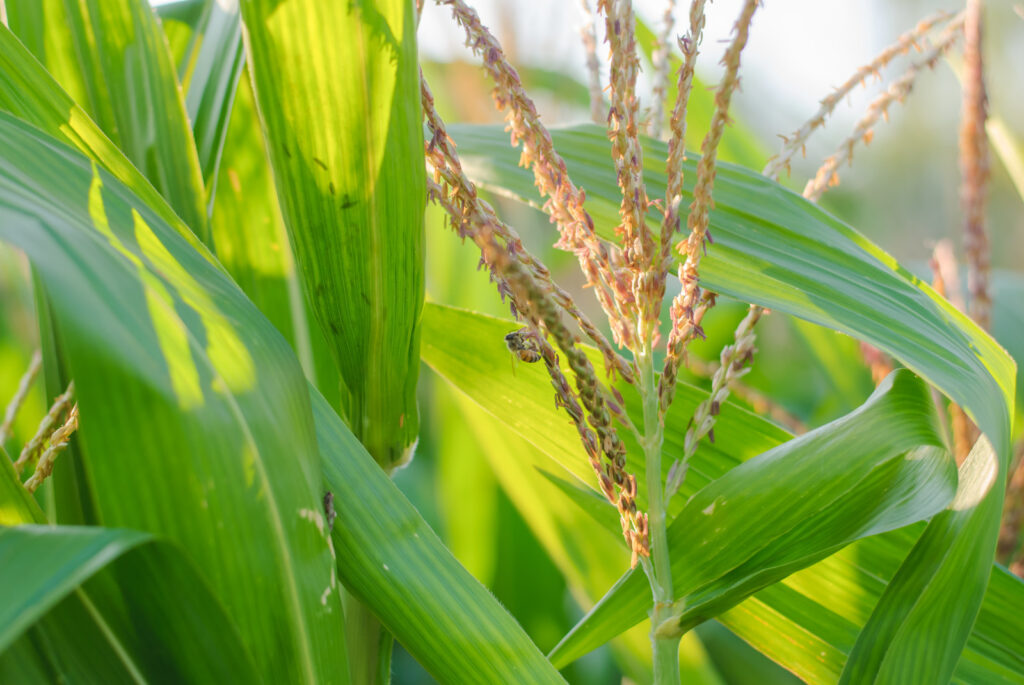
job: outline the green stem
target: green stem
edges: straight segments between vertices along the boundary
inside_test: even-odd
[[[663,438],[663,427],[659,418],[659,399],[651,346],[647,344],[637,359],[639,375],[639,386],[643,401],[644,435],[643,445],[645,455],[648,527],[650,538],[650,549],[653,567],[649,576],[652,591],[653,607],[651,614],[651,632],[655,685],[680,685],[678,658],[679,637],[655,637],[655,630],[671,614],[674,597],[671,564],[667,541],[667,528],[665,495],[661,477],[661,457]]]
[[[349,667],[352,685],[388,685],[390,681],[390,666],[393,638],[383,627],[368,607],[347,592],[343,595],[345,600],[346,638],[349,655]]]

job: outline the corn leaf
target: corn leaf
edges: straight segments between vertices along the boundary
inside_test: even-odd
[[[429,669],[454,682],[502,682],[524,673],[530,682],[561,682],[558,674],[499,604],[457,564],[402,495],[318,394],[315,401],[316,437],[307,386],[284,341],[229,280],[117,181],[78,154],[7,115],[0,115],[0,237],[26,250],[43,276],[63,331],[71,333],[67,349],[83,418],[81,437],[89,454],[105,455],[85,464],[102,525],[130,526],[178,541],[201,569],[267,681],[347,681],[338,587],[322,507],[319,444],[339,514],[333,536],[340,550],[338,572]],[[445,617],[445,630],[437,630],[438,616]]]
[[[931,399],[924,386],[905,370],[891,375],[859,410],[758,456],[733,469],[694,494],[669,527],[669,545],[673,566],[673,582],[680,609],[677,628],[686,631],[730,608],[750,594],[824,558],[853,541],[923,520],[941,511],[952,498],[956,487],[951,456],[942,446],[942,437],[930,411]],[[556,664],[582,655],[617,632],[616,623],[631,625],[643,619],[650,592],[644,574],[634,570],[622,579],[551,653]]]
[[[0,114],[0,237],[25,251],[41,275],[58,321],[83,420],[80,436],[88,458],[83,464],[100,524],[148,531],[178,543],[203,572],[215,596],[222,602],[260,670],[272,681],[344,681],[347,670],[339,592],[322,523],[318,461],[305,381],[286,343],[227,277],[119,182],[80,155],[6,114]]]
[[[172,228],[198,249],[199,241],[164,197],[90,118],[68,95],[46,70],[5,26],[0,25],[0,110],[23,120],[52,137],[74,147],[112,174],[159,215]]]
[[[963,585],[962,578],[985,577],[991,570],[989,561],[994,556],[996,540],[985,534],[994,526],[998,530],[1002,510],[986,506],[993,499],[984,497],[999,475],[998,459],[983,435],[961,467],[960,487],[950,509],[933,520],[887,587],[851,652],[839,683],[901,683],[910,680],[921,683],[948,683],[961,655],[951,650],[936,651],[950,633],[969,634],[976,616],[975,607],[981,604],[985,586],[977,583]],[[987,549],[976,542],[979,537],[988,543]]]
[[[453,558],[431,529],[321,396],[313,391],[313,410],[322,457],[324,477],[334,497],[337,515],[332,537],[339,559],[338,570],[344,585],[371,608],[388,629],[439,682],[478,683],[558,683],[564,681],[510,615],[505,612],[491,594]]]
[[[710,290],[786,312],[857,337],[887,352],[964,407],[990,441],[999,460],[993,479],[972,484],[985,492],[960,493],[971,505],[959,514],[949,510],[939,515],[919,542],[942,560],[930,566],[933,584],[938,587],[952,587],[956,578],[968,599],[967,614],[975,613],[989,578],[988,568],[975,566],[969,577],[954,565],[958,554],[946,554],[951,544],[972,544],[975,558],[990,554],[998,530],[1010,453],[1010,431],[1014,406],[1016,369],[1013,360],[981,329],[863,236],[801,197],[749,170],[721,163],[716,172],[715,205],[709,225],[714,241],[701,265],[701,284]],[[588,206],[600,234],[609,239],[618,220],[618,191],[607,164],[611,150],[603,130],[588,125],[560,131],[553,136],[575,181],[587,190]],[[484,186],[536,204],[531,172],[517,166],[517,153],[500,150],[504,134],[493,127],[452,128],[469,175]],[[947,594],[944,601],[918,607],[923,621],[950,627],[931,648],[959,654],[969,635],[970,621],[961,618],[962,598]],[[653,198],[664,194],[665,173],[656,166],[667,154],[666,144],[645,139],[646,186]],[[692,159],[686,164],[687,187],[682,201],[690,200],[696,164]],[[913,663],[922,656],[908,651],[895,658]],[[954,531],[960,531],[965,538],[957,541]],[[919,573],[921,566],[906,573]]]
[[[418,370],[419,333],[417,327],[423,300],[423,220],[425,180],[413,4],[404,1],[327,3],[316,0],[259,0],[242,4],[248,60],[281,206],[305,289],[351,396],[347,405],[348,424],[381,465],[389,469],[407,459],[419,432],[415,393]]]
[[[57,682],[191,682],[243,678],[248,682],[261,681],[226,614],[197,573],[173,547],[139,531],[80,527],[43,527],[44,514],[20,482],[9,460],[0,448],[0,500],[4,503],[0,520],[0,554],[8,579],[0,594],[0,682]],[[20,671],[27,667],[38,669],[41,675],[30,676]],[[129,578],[147,577],[147,583],[129,582]]]
[[[194,30],[186,59],[189,68],[184,86],[186,111],[191,124],[208,202],[212,209],[219,166],[235,97],[245,58],[243,48],[238,0],[222,0],[215,2],[207,2]]]
[[[859,630],[924,526],[920,525],[864,539],[754,595],[746,601],[718,617],[729,629],[810,683],[836,682]],[[424,361],[484,409],[574,475],[573,481],[597,489],[574,429],[554,407],[547,374],[531,365],[519,365],[514,375],[501,337],[516,324],[428,303],[424,318]],[[1024,601],[1024,584],[990,562],[992,577],[978,620],[955,674],[956,682],[1018,682],[1024,675],[1024,625],[1006,608]],[[769,423],[729,403],[722,406],[714,444],[701,442],[680,496],[674,502],[682,501],[756,455],[786,442],[791,436]],[[681,454],[686,422],[706,392],[681,384],[666,424],[665,453],[668,463]],[[574,537],[574,545],[583,549],[555,555],[577,566],[579,574],[594,574],[592,559],[603,557],[611,564],[625,565],[628,555],[623,545],[616,553],[606,545],[617,537],[599,538],[592,536]],[[650,597],[646,595],[631,612],[632,622],[614,618],[609,637],[644,617]],[[629,470],[642,466],[639,448],[621,431],[629,446]],[[640,407],[630,387],[620,387],[633,413]],[[467,348],[475,351],[470,359],[464,352]],[[615,527],[615,512],[607,507]],[[533,504],[540,507],[549,497]]]
[[[308,301],[302,294],[293,256],[275,193],[250,83],[247,79],[239,85],[233,108],[217,182],[212,223],[213,236],[218,249],[218,259],[234,280],[291,344],[307,375],[334,407],[343,406],[340,375],[324,336],[316,325],[310,326],[313,317]]]
[[[188,226],[205,242],[210,241],[202,173],[175,68],[164,34],[150,5],[142,0],[95,0],[72,4],[59,0],[7,0],[7,7],[12,10],[11,27],[52,75],[167,200]]]
[[[50,636],[59,655],[52,667],[60,672],[68,670],[87,681],[111,672],[97,669],[92,657],[82,654],[81,633],[87,643],[98,638],[116,642],[123,654],[119,664],[126,674],[141,682],[222,682],[238,678],[250,683],[262,681],[223,610],[195,572],[169,544],[154,541],[149,534],[122,529],[25,525],[0,529],[0,558],[8,578],[0,595],[0,653],[31,625],[38,623],[39,636]],[[73,612],[72,607],[61,602],[77,602],[78,608],[98,610],[80,586],[93,587],[92,576],[109,573],[112,581],[120,581],[130,610],[126,615],[89,616],[87,611]],[[124,582],[142,577],[148,579],[146,583]],[[5,670],[5,657],[0,658],[0,674]],[[110,609],[111,604],[100,600],[100,606]],[[79,671],[76,662],[86,666]]]

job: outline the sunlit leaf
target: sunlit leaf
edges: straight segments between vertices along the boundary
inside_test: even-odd
[[[724,624],[759,649],[811,683],[836,682],[859,629],[924,526],[919,526],[865,539],[757,594],[719,617]],[[573,428],[553,404],[549,380],[542,370],[520,364],[514,376],[500,338],[515,324],[428,304],[424,319],[424,360],[496,418],[579,477],[574,482],[595,486]],[[1019,625],[1022,618],[1006,611],[1006,607],[1024,601],[1024,584],[996,566],[974,630],[956,672],[957,682],[1014,682],[1024,677],[1024,625]],[[790,435],[728,403],[722,407],[714,444],[701,443],[677,503],[748,459],[788,440]],[[682,384],[666,427],[666,462],[680,455],[686,422],[705,393]],[[617,536],[600,539],[591,535],[574,538],[582,549],[566,559],[578,565],[587,553],[624,567],[628,555],[624,547],[618,547],[618,559],[606,545]],[[639,452],[634,445],[630,451],[629,469],[639,466]],[[643,618],[648,597],[636,614]],[[472,359],[462,352],[473,348]],[[616,514],[608,508],[613,523]]]
[[[11,21],[11,29],[22,38],[44,66],[175,209],[178,215],[206,243],[209,238],[203,179],[176,71],[163,33],[151,7],[143,0],[105,0],[101,2],[69,3],[58,0],[6,0],[18,21]]]
[[[386,627],[439,682],[480,683],[555,683],[564,682],[540,651],[486,589],[459,564],[322,397],[314,392],[313,407],[325,478],[338,510],[332,538],[337,551],[342,582],[361,600],[370,606]]]
[[[333,580],[333,559],[323,532],[318,458],[305,381],[288,345],[227,277],[123,185],[77,153],[5,114],[0,115],[0,238],[25,250],[45,282],[63,338],[82,418],[79,435],[90,458],[84,465],[99,524],[143,530],[179,543],[204,574],[215,596],[223,603],[256,663],[269,680],[343,680],[347,669],[338,586]]]
[[[76,148],[112,174],[159,215],[170,226],[196,247],[200,244],[189,226],[185,224],[165,198],[89,117],[61,88],[44,68],[5,26],[0,25],[0,110],[25,121],[47,134]]]
[[[1010,430],[1014,405],[1016,369],[1012,359],[974,323],[860,234],[798,195],[749,170],[721,163],[717,168],[710,232],[714,240],[700,266],[701,285],[708,289],[794,315],[847,333],[886,351],[964,407],[992,443],[999,460],[997,476],[982,498],[972,498],[968,516],[974,519],[953,528],[975,531],[966,538],[977,556],[985,556],[996,536],[1010,454]],[[566,159],[570,174],[587,192],[588,206],[599,234],[611,239],[618,221],[618,191],[608,163],[610,145],[603,131],[593,126],[582,126],[553,133],[554,143]],[[518,154],[503,144],[506,135],[495,127],[451,127],[469,175],[481,185],[537,205],[531,173],[517,165]],[[658,165],[668,152],[664,142],[644,140],[644,169],[648,192],[655,198],[664,193],[665,173]],[[945,642],[931,646],[958,654],[970,632],[955,618],[960,609],[947,615],[949,625],[961,627],[941,634]],[[986,569],[960,579],[969,597],[980,600],[989,577]],[[929,546],[933,534],[952,544],[952,537],[944,532],[949,513],[940,515],[921,543]],[[691,159],[685,166],[688,185],[683,192],[683,204],[691,201],[696,163]],[[957,571],[941,563],[933,568],[937,577]],[[932,606],[936,622],[952,604]]]
[[[220,0],[207,3],[193,33],[189,53],[185,58],[189,64],[188,79],[183,85],[186,89],[185,104],[187,115],[191,123],[209,206],[213,204],[218,169],[225,140],[235,95],[244,64],[244,56],[238,0]]]
[[[249,66],[282,209],[305,290],[351,395],[346,407],[349,425],[382,466],[390,468],[409,457],[419,428],[415,391],[418,371],[419,319],[423,296],[423,214],[425,199],[422,128],[418,92],[414,5],[400,0],[374,3],[258,0],[242,4]]]

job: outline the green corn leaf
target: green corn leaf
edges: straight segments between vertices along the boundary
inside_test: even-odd
[[[72,3],[55,0],[6,0],[12,14],[11,27],[62,86],[157,189],[198,237],[208,244],[209,236],[203,178],[175,67],[163,32],[150,5],[142,0],[108,0]]]
[[[906,371],[898,371],[888,378],[859,410],[747,461],[698,491],[669,526],[669,546],[673,564],[673,582],[680,610],[676,629],[686,631],[730,608],[750,594],[824,558],[857,539],[899,528],[935,515],[952,499],[956,486],[951,455],[942,447],[942,439],[930,409],[931,399],[923,384]],[[643,574],[635,570],[624,577],[551,654],[555,663],[564,663],[603,643],[617,632],[616,623],[631,625],[645,618],[650,589]]]
[[[730,164],[720,164],[715,183],[715,209],[711,212],[710,229],[714,240],[701,264],[701,284],[710,290],[786,312],[815,323],[847,333],[888,352],[966,408],[988,436],[1000,457],[1008,453],[1010,410],[1013,405],[1015,366],[1011,358],[970,320],[860,234],[815,205],[758,174]],[[603,130],[590,124],[551,132],[555,146],[563,156],[573,180],[587,191],[587,205],[600,235],[610,239],[618,222],[618,189],[610,164],[610,145]],[[539,206],[531,172],[518,166],[518,153],[507,146],[507,135],[497,126],[451,126],[467,174],[480,185]],[[644,138],[645,179],[650,197],[664,196],[666,143]],[[684,205],[691,200],[697,159],[691,158],[685,163]]]
[[[218,249],[218,259],[234,280],[291,344],[305,371],[334,407],[342,406],[340,374],[319,327],[309,325],[313,318],[308,301],[303,297],[291,249],[275,193],[249,79],[239,84],[232,113],[217,184],[212,221],[213,236]]]
[[[142,532],[120,529],[24,525],[0,529],[0,559],[7,578],[0,596],[0,653],[33,624],[36,641],[49,639],[55,652],[51,666],[65,681],[84,682],[121,677],[139,682],[222,682],[238,679],[248,682],[262,682],[224,611],[191,566],[186,563],[175,548]],[[129,612],[119,615],[115,604],[100,596],[105,590],[96,575],[108,575],[108,583],[119,583]],[[83,649],[101,650],[105,647],[119,658],[107,663]],[[0,676],[14,666],[7,654],[0,656]],[[146,577],[147,583],[127,582]]]
[[[947,683],[960,657],[959,653],[933,649],[949,632],[969,633],[976,618],[972,607],[981,604],[984,586],[962,584],[962,577],[972,578],[989,573],[996,542],[985,534],[993,525],[998,528],[1002,509],[985,508],[985,496],[999,472],[998,459],[987,440],[981,437],[960,470],[961,486],[949,510],[933,521],[888,586],[851,652],[839,683]],[[986,553],[980,553],[975,539],[980,536],[991,541]],[[976,510],[984,512],[985,517],[976,515]]]
[[[971,496],[968,513],[944,512],[920,542],[942,556],[933,536],[952,544],[951,530],[972,530],[966,541],[978,556],[986,555],[997,535],[1009,459],[1016,372],[1013,360],[974,323],[860,234],[798,195],[749,170],[721,163],[716,170],[715,205],[709,224],[714,241],[701,265],[701,284],[708,289],[794,315],[849,334],[886,351],[964,407],[993,445],[1000,464],[983,497]],[[604,131],[594,126],[582,126],[553,133],[554,143],[564,156],[572,179],[587,190],[588,206],[600,234],[609,239],[618,220],[618,190],[608,164],[610,149]],[[452,127],[468,174],[483,186],[536,205],[531,172],[518,167],[516,151],[502,150],[504,133],[494,127]],[[929,621],[947,622],[952,629],[941,634],[945,642],[931,646],[958,654],[969,635],[970,621],[959,620],[948,604],[928,606]],[[953,564],[955,554],[932,566],[935,583],[945,585],[944,578],[959,576],[967,597],[980,600],[989,578],[987,567],[966,578]],[[657,161],[667,157],[666,144],[648,139],[644,141],[645,179],[652,198],[664,194],[665,176]],[[687,164],[683,203],[690,201],[696,166],[692,159]],[[908,653],[906,657],[911,663],[919,656]],[[967,612],[979,609],[976,601]]]
[[[762,590],[738,606],[721,614],[718,618],[735,633],[810,683],[828,683],[837,681],[849,651],[886,585],[922,531],[921,525],[861,540],[811,567]],[[484,409],[574,475],[573,482],[582,482],[597,491],[574,429],[554,406],[547,374],[531,365],[519,365],[514,376],[501,337],[516,324],[428,303],[424,317],[424,361]],[[981,611],[955,674],[957,682],[986,683],[1014,683],[1024,678],[1024,622],[1006,608],[1024,601],[1024,584],[990,562],[992,577]],[[752,457],[786,442],[791,436],[767,422],[726,402],[721,409],[714,444],[700,443],[678,503]],[[581,566],[587,559],[604,558],[608,564],[625,565],[628,554],[622,545],[617,552],[606,545],[619,537],[599,538],[589,535],[573,538],[574,551],[567,555],[546,544],[550,552],[585,575],[596,573],[593,560]],[[665,462],[681,456],[686,423],[698,403],[707,397],[705,392],[681,383],[666,426]],[[620,431],[629,446],[629,469],[641,466],[641,452],[624,431]],[[639,405],[631,388],[621,388],[632,412],[637,413]],[[611,636],[628,626],[614,617],[608,631]],[[635,616],[642,619],[649,603],[649,594],[637,607]],[[475,350],[467,360],[466,349]],[[542,506],[548,498],[530,506]]]
[[[139,531],[78,527],[42,527],[45,516],[16,475],[10,460],[0,447],[0,559],[7,575],[0,597],[0,682],[56,682],[181,682],[218,681],[238,677],[252,683],[261,681],[226,614],[194,569],[183,560],[179,551]],[[26,666],[42,674],[33,676],[21,672]],[[133,583],[126,579],[147,577],[147,583]],[[124,615],[124,606],[131,606],[130,615]]]
[[[218,171],[234,100],[245,59],[243,48],[238,0],[222,0],[207,3],[194,31],[186,60],[189,68],[184,86],[186,91],[185,100],[186,112],[191,123],[208,204],[212,208]]]
[[[337,515],[332,536],[339,560],[338,570],[344,585],[373,610],[383,624],[439,682],[478,683],[558,683],[564,681],[519,626],[486,589],[455,560],[411,504],[373,460],[322,397],[313,392],[313,409],[327,486],[333,494]]]
[[[305,290],[351,395],[346,411],[350,427],[383,467],[391,468],[407,459],[418,434],[418,414],[415,401],[419,342],[418,324],[423,298],[423,221],[425,182],[413,4],[404,1],[333,3],[305,0],[282,4],[274,0],[258,0],[242,4],[248,60],[283,214]]]
[[[0,116],[0,238],[24,250],[42,277],[58,321],[83,420],[79,435],[88,458],[83,464],[100,524],[148,531],[180,544],[205,576],[215,596],[222,602],[261,672],[272,682],[348,680],[342,610],[329,547],[320,526],[322,489],[306,384],[286,342],[219,269],[118,181],[79,154],[4,113]]]
[[[112,174],[159,215],[163,220],[201,252],[206,253],[191,230],[179,217],[176,211],[148,180],[74,101],[68,95],[46,70],[5,26],[0,25],[0,111],[7,112],[61,141],[76,148]]]

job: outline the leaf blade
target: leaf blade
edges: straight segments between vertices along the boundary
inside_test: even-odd
[[[831,683],[837,680],[859,630],[924,526],[920,525],[861,540],[826,559],[767,588],[719,616],[719,621],[758,649],[810,683]],[[597,491],[574,432],[552,405],[547,377],[521,364],[513,377],[501,338],[514,324],[473,313],[428,303],[424,316],[424,361],[497,420],[510,428]],[[955,674],[956,682],[985,683],[1012,683],[1024,677],[1024,622],[1006,608],[1024,602],[1024,584],[996,564],[980,613]],[[786,441],[790,434],[728,403],[722,406],[715,444],[700,444],[683,490],[685,498],[751,457]],[[684,436],[680,430],[705,393],[682,383],[667,423],[665,451],[669,458],[680,455]],[[623,566],[628,556],[624,547],[610,548],[592,535],[573,541],[584,549],[566,558],[560,549],[548,552],[566,562],[619,555]],[[637,447],[631,446],[628,464],[637,463]],[[474,350],[471,361],[464,353],[466,348]],[[588,565],[577,572],[590,573]]]
[[[407,461],[419,430],[415,395],[419,342],[418,324],[423,298],[423,220],[425,180],[413,6],[400,0],[372,3],[327,3],[305,0],[284,5],[270,0],[259,0],[242,5],[249,64],[283,213],[307,297],[330,344],[350,396],[346,409],[348,423],[385,469]],[[286,90],[290,98],[275,97]]]
[[[72,92],[91,117],[165,198],[190,228],[209,245],[209,229],[205,207],[203,178],[174,65],[163,33],[150,5],[139,0],[108,0],[86,3],[65,3],[60,0],[11,0],[8,4],[28,4],[41,6],[37,18],[42,24],[40,39],[33,48],[36,56],[65,88]]]
[[[336,588],[320,603],[333,566],[327,545],[316,525],[320,504],[315,443],[304,379],[284,340],[219,269],[125,187],[76,153],[5,114],[0,114],[3,155],[0,159],[1,237],[24,249],[43,276],[68,343],[67,351],[84,422],[80,434],[87,455],[104,454],[85,463],[100,523],[156,532],[180,543],[204,569],[212,588],[228,609],[249,648],[272,679],[340,678],[347,674]],[[265,544],[245,545],[244,539],[259,539]],[[164,457],[177,454],[182,464]]]
[[[491,594],[461,567],[410,503],[385,474],[321,396],[313,390],[313,410],[323,462],[324,477],[335,498],[338,516],[332,536],[342,562],[338,565],[343,583],[362,601],[369,605],[388,629],[439,682],[475,682],[480,684],[503,682],[560,683],[564,681],[510,615],[505,612]],[[390,503],[373,513],[359,503],[364,501]]]

